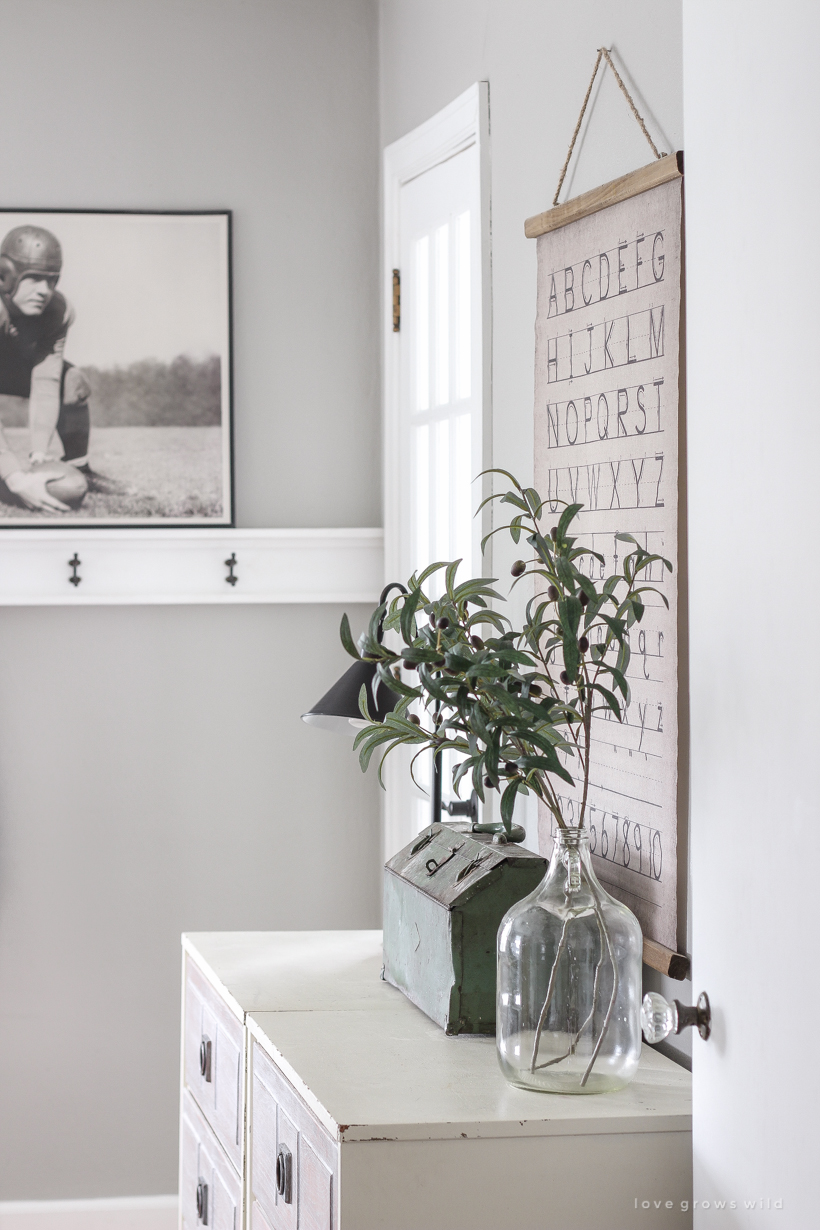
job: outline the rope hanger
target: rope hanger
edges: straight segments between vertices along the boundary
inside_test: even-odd
[[[602,58],[604,59],[613,72],[617,83],[625,97],[634,116],[653,152],[656,159],[660,159],[663,155],[659,152],[648,131],[644,121],[637,109],[633,100],[613,62],[608,49],[601,47],[598,51],[592,75],[571,140],[566,158],[560,176],[553,201],[553,206],[558,206],[558,199],[571,158],[575,144]]]

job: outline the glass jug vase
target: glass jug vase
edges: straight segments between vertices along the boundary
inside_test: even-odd
[[[498,1056],[503,1073],[511,1083],[530,1089],[579,1094],[613,1091],[626,1085],[635,1076],[641,1051],[641,1010],[642,936],[639,923],[630,910],[605,892],[592,869],[587,830],[576,828],[559,828],[549,869],[539,888],[513,906],[503,918],[498,935],[497,1000],[496,1027]]]

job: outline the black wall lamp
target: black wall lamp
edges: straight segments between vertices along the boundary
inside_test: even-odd
[[[377,678],[377,663],[360,659],[352,665],[317,703],[302,718],[307,724],[354,737],[364,722],[359,706],[359,698],[362,686],[366,687],[369,700],[368,707],[375,721],[384,721],[386,715],[394,709],[400,697]],[[468,800],[455,800],[446,804],[442,803],[442,773],[440,753],[433,755],[433,774],[431,798],[431,823],[441,823],[442,810],[452,817],[465,817],[470,821],[474,832],[486,832],[505,837],[502,823],[478,824],[477,796],[474,791]],[[390,592],[395,589],[407,594],[406,586],[394,582],[384,588],[379,599],[379,606],[383,606]],[[522,841],[526,835],[524,829],[516,825],[511,836],[512,841]],[[377,641],[382,642],[385,611],[379,621],[377,632]]]
[[[393,710],[399,699],[398,694],[387,688],[377,677],[377,663],[360,659],[349,668],[311,710],[302,715],[302,720],[311,725],[336,732],[354,736],[364,721],[359,706],[359,698],[362,686],[366,686],[370,711],[376,721],[383,721],[387,714]],[[396,589],[406,593],[406,588],[399,583],[391,583],[384,588],[379,599],[379,607],[384,604],[391,590]],[[384,613],[378,624],[377,639],[382,642]]]
[[[399,696],[377,679],[377,663],[361,660],[354,663],[337,681],[310,711],[302,715],[302,720],[311,725],[353,737],[364,722],[359,706],[359,698],[362,686],[366,686],[370,711],[376,721],[382,721],[398,702]],[[440,755],[433,757],[433,779],[431,803],[432,822],[440,822],[442,810],[447,810],[449,815],[463,815],[477,821],[477,809],[474,795],[469,801],[442,804],[442,789]],[[379,599],[379,606],[384,605],[390,592],[395,589],[407,594],[406,587],[399,583],[391,583],[384,588]],[[378,624],[377,637],[380,643],[383,635],[384,613]]]

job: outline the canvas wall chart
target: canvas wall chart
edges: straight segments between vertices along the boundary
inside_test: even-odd
[[[589,564],[596,581],[607,575],[629,547],[614,538],[619,531],[632,534],[649,550],[672,560],[672,575],[655,565],[649,580],[665,594],[670,610],[650,594],[643,622],[631,630],[630,701],[622,724],[611,713],[594,720],[594,779],[590,789],[588,824],[596,871],[603,883],[635,912],[646,936],[671,949],[678,948],[677,845],[679,804],[678,617],[679,563],[679,396],[681,304],[682,177],[674,154],[624,179],[528,221],[526,234],[537,238],[538,256],[535,386],[535,485],[557,515],[565,503],[580,502],[584,507],[578,522],[583,542],[605,556],[605,565]],[[563,813],[570,824],[578,813],[579,796],[567,787],[562,798]],[[551,852],[550,818],[543,810],[541,852]]]

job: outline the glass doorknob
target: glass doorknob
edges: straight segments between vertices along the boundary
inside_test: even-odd
[[[663,1041],[670,1033],[680,1034],[685,1027],[696,1026],[701,1037],[705,1040],[709,1038],[711,1030],[711,1013],[708,995],[704,992],[700,994],[696,1006],[685,1006],[676,1000],[669,1002],[660,993],[650,992],[643,997],[641,1012],[641,1022],[644,1039],[651,1044]]]

